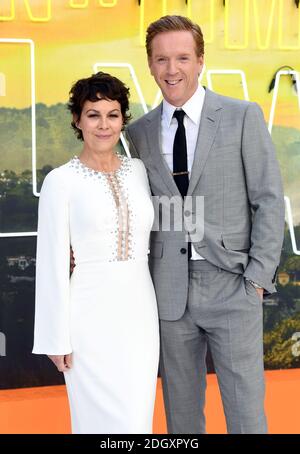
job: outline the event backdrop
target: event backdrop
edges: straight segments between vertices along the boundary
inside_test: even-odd
[[[144,46],[145,29],[151,21],[166,13],[176,13],[187,15],[202,26],[206,42],[205,57],[206,66],[201,77],[201,82],[219,93],[258,102],[262,107],[276,148],[284,182],[286,209],[286,225],[284,245],[278,278],[278,293],[264,301],[265,355],[266,369],[300,367],[300,196],[299,185],[300,163],[300,90],[299,76],[300,54],[300,0],[10,0],[0,0],[0,388],[20,387],[62,383],[62,377],[45,357],[31,355],[33,327],[35,258],[38,194],[44,177],[54,167],[60,165],[79,152],[80,146],[70,127],[70,116],[65,107],[71,84],[79,78],[88,76],[102,68],[123,79],[131,88],[131,110],[135,119],[156,105],[162,99],[149,73]]]

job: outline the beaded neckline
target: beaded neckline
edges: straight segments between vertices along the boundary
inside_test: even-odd
[[[72,164],[84,171],[85,173],[88,172],[89,174],[96,175],[100,174],[107,175],[114,175],[120,173],[123,169],[124,165],[127,160],[128,159],[124,156],[119,154],[116,156],[118,157],[120,161],[120,165],[119,166],[116,170],[107,172],[108,171],[101,171],[93,169],[89,167],[85,164],[80,161],[79,157],[75,155],[71,160],[71,164]]]

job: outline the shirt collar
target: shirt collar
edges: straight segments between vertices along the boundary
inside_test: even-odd
[[[200,121],[201,113],[205,95],[205,90],[203,86],[199,84],[196,91],[190,99],[181,107],[185,112],[188,117],[197,125]],[[163,115],[166,121],[166,124],[170,127],[174,112],[177,108],[169,103],[163,98]]]

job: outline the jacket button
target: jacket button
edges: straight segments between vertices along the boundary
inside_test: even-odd
[[[180,250],[181,254],[186,254],[187,250],[186,248],[181,248]]]

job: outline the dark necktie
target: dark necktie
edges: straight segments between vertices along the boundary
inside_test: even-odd
[[[173,116],[177,119],[178,125],[175,136],[174,140],[173,151],[173,176],[176,184],[182,197],[186,196],[188,188],[189,182],[188,170],[187,157],[187,149],[185,129],[183,121],[184,120],[185,112],[182,110],[176,110]]]
[[[183,121],[184,121],[185,112],[182,110],[176,110],[173,116],[177,119],[178,125],[175,136],[174,140],[173,151],[173,176],[176,184],[183,198],[186,196],[188,188],[189,182],[188,168],[187,155],[187,147],[185,129]],[[188,258],[191,259],[191,244],[189,241],[188,246]]]

